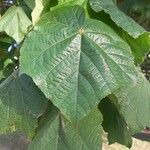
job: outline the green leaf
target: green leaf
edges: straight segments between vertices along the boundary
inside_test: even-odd
[[[1,73],[0,79],[0,83],[1,83],[12,74],[13,70],[14,72],[15,65],[12,61],[12,60],[8,58],[9,59],[7,59],[2,63],[2,67],[0,69],[0,75]]]
[[[122,36],[125,40],[130,46],[135,59],[134,58],[135,64],[140,64],[144,61],[146,54],[148,54],[149,51],[150,53],[150,33],[146,33],[140,36],[136,39],[133,38],[125,33],[123,33]]]
[[[84,10],[87,16],[89,16],[88,11],[88,7],[87,3],[88,5],[88,0],[58,0],[58,5],[54,6],[56,7],[51,8],[51,10],[57,9],[61,7],[67,6],[71,6],[78,5],[84,8]]]
[[[67,6],[65,5],[72,5],[70,6],[77,5],[82,5],[88,0],[75,0],[77,1],[71,0],[59,0],[58,6],[59,5],[65,6],[63,5]]]
[[[38,19],[39,20],[41,15],[42,15],[50,10],[50,5],[51,7],[52,1],[50,0],[35,0],[35,8],[33,9],[32,16],[32,21],[34,25],[37,21],[38,23]]]
[[[46,106],[47,100],[40,90],[37,88],[30,77],[24,74],[20,74],[18,73],[20,72],[16,71],[1,84],[0,85],[0,132],[1,134],[18,130],[24,130],[26,134],[30,137],[32,137],[34,133],[34,129],[36,128],[38,122],[37,118],[42,115],[44,111]]]
[[[99,107],[101,112],[103,116],[103,121],[102,125],[104,130],[107,132],[108,132],[108,136],[109,144],[113,144],[113,143],[117,142],[130,148],[132,145],[132,141],[131,136],[128,129],[124,119],[123,118],[120,114],[117,108],[117,105],[114,104],[112,100],[107,97],[100,102]]]
[[[2,62],[6,60],[8,56],[7,51],[5,49],[7,46],[7,44],[3,42],[0,41],[0,45],[1,43],[0,48],[0,62]]]
[[[6,42],[5,39],[4,40],[1,36],[0,41],[0,83],[3,81],[4,77],[4,73],[3,73],[5,65],[5,61],[8,59],[8,55],[7,50],[9,46],[9,43]]]
[[[3,31],[1,34],[0,32],[0,42],[4,42],[10,45],[11,45],[14,40],[12,40],[14,39],[4,33]],[[6,47],[6,49],[7,49],[7,48]]]
[[[7,50],[12,43],[13,41],[10,37],[6,36],[5,38],[5,36],[3,37],[2,38],[0,34],[0,51],[7,52]],[[1,56],[0,55],[0,57],[1,57]]]
[[[34,9],[35,5],[35,0],[24,0],[28,7],[32,10]]]
[[[120,87],[124,85],[129,84],[136,78],[135,72],[135,68],[133,64],[133,58],[131,54],[129,46],[110,28],[102,22],[90,19],[86,19],[82,8],[78,6],[72,7],[62,7],[43,16],[34,29],[27,37],[21,50],[21,58],[20,66],[23,72],[25,72],[31,76],[36,84],[45,94],[61,111],[67,118],[75,122],[79,120],[90,112],[92,108],[98,104],[100,100]]]
[[[11,6],[13,7],[10,7],[7,11],[0,19],[0,32],[1,32],[5,31],[8,35],[15,39],[17,43],[20,43],[23,39],[25,36],[27,32],[27,29],[31,24],[30,20],[28,18],[24,12],[21,7]]]
[[[134,133],[138,132],[145,128],[146,126],[150,126],[150,115],[149,117],[150,111],[150,83],[146,80],[144,76],[140,74],[139,76],[139,80],[138,81],[135,85],[126,87],[121,89],[114,93],[118,99],[118,103],[120,104],[120,112],[124,117],[127,123],[130,130]]]
[[[85,12],[85,16],[88,16],[89,18],[89,14],[88,10],[89,12],[88,5],[88,0],[59,0],[58,2],[58,6],[57,4],[56,6],[51,8],[51,10],[57,9],[61,7],[68,6],[73,6],[78,5],[83,8]]]
[[[134,38],[136,38],[145,33],[146,33],[146,31],[132,19],[126,15],[120,10],[118,8],[115,3],[111,0],[90,0],[90,4],[92,8],[95,12],[99,12],[103,10],[105,11],[105,13],[109,14],[111,18],[114,22],[131,36]]]
[[[75,126],[71,123],[53,106],[49,106],[49,111],[43,116],[42,117],[39,124],[39,128],[37,129],[37,133],[34,138],[32,143],[29,146],[29,150],[45,150],[49,149],[56,150],[92,150],[90,149],[97,150],[101,150],[101,144],[102,126],[101,128],[102,117],[100,113],[97,109],[93,110],[88,116],[84,118]]]
[[[3,74],[3,73],[0,69],[0,85],[3,81],[3,77],[4,79]],[[1,64],[0,62],[0,66],[1,68]]]

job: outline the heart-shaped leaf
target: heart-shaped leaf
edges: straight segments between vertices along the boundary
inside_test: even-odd
[[[30,75],[34,81],[45,94],[62,112],[67,118],[75,122],[86,116],[95,105],[97,105],[100,100],[120,87],[133,82],[136,78],[135,68],[133,62],[133,58],[129,47],[112,29],[102,22],[95,20],[85,18],[83,9],[77,5],[73,7],[62,7],[51,12],[43,16],[34,29],[28,36],[21,50],[21,61],[20,66],[22,71]]]

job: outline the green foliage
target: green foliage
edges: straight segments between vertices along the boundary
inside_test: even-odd
[[[22,70],[31,76],[36,84],[45,94],[62,112],[69,119],[75,122],[88,114],[94,105],[95,105],[103,98],[125,84],[129,84],[135,77],[135,73],[132,55],[129,46],[110,28],[102,22],[85,18],[83,9],[77,6],[69,7],[61,8],[47,14],[43,17],[41,19],[35,27],[36,29],[30,33],[21,50],[20,66]],[[33,47],[32,45],[36,40],[37,44]],[[48,18],[52,18],[50,22]],[[40,40],[43,39],[44,43]]]
[[[23,39],[28,30],[27,29],[31,24],[30,20],[29,20],[21,7],[12,6],[12,8],[11,6],[5,14],[4,14],[0,20],[0,32],[1,32],[5,31],[7,34],[15,39],[17,43],[20,43]]]
[[[132,145],[131,135],[141,130],[150,125],[150,121],[149,117],[150,111],[150,84],[142,74],[138,67],[143,60],[143,58],[150,50],[150,34],[118,8],[115,1],[109,0],[79,0],[75,1],[71,0],[36,0],[32,1],[26,0],[22,1],[18,0],[4,13],[0,19],[0,118],[0,133],[6,133],[18,130],[23,130],[33,141],[29,146],[29,150],[92,150],[99,150],[102,146],[102,138],[103,130],[108,133],[108,139],[110,144],[117,142],[129,147]],[[15,42],[19,43],[18,48],[10,49]]]
[[[63,6],[71,5],[69,6],[74,5],[80,5],[80,6],[84,5],[87,1],[88,0],[75,0],[77,1],[71,0],[58,0],[59,3],[57,4],[59,4],[58,7]]]
[[[35,1],[33,0],[24,0],[28,7],[33,10],[35,6]]]
[[[1,120],[0,131],[2,133],[6,133],[11,131],[15,131],[18,129],[24,129],[27,134],[30,136],[28,137],[33,137],[34,133],[34,129],[36,128],[37,124],[37,118],[42,114],[44,109],[45,109],[47,100],[43,95],[40,90],[36,87],[31,78],[26,75],[22,74],[21,73],[20,75],[18,71],[15,71],[12,75],[5,80],[0,86],[0,116]]]
[[[112,0],[91,0],[90,3],[90,4],[92,8],[95,12],[99,12],[103,11],[107,14],[109,14],[112,21],[117,25],[117,27],[113,25],[112,25],[115,29],[118,34],[130,45],[132,52],[135,58],[135,64],[140,64],[144,59],[145,54],[149,52],[150,50],[150,33],[146,32],[144,29],[133,20],[122,12],[115,4]],[[113,22],[109,23],[110,22],[108,18],[106,21],[110,26],[112,23]],[[132,2],[133,4],[133,1]]]
[[[58,109],[51,104],[50,106],[49,104],[49,108],[41,119],[40,121],[38,130],[36,136],[33,141],[33,143],[29,146],[29,150],[35,150],[39,149],[42,150],[49,149],[49,147],[54,150],[83,150],[81,149],[89,150],[93,149],[98,150],[101,146],[101,141],[99,140],[102,134],[101,121],[102,123],[102,117],[100,113],[97,109],[93,109],[86,117],[79,121],[77,125],[75,125],[70,122],[62,115]]]
[[[129,17],[125,15],[122,11],[120,11],[112,0],[90,0],[90,4],[93,10],[97,12],[104,10],[105,12],[109,14],[111,18],[117,25],[118,26],[120,27],[127,32],[128,32],[128,34],[135,38],[136,38],[146,32],[143,28],[136,23]]]
[[[124,117],[127,123],[129,128],[132,132],[132,134],[137,132],[141,130],[146,126],[149,126],[150,124],[149,113],[150,115],[150,84],[145,78],[142,74],[139,74],[138,80],[136,84],[131,86],[128,86],[128,88],[122,88],[115,92],[120,108],[119,110],[120,112]]]
[[[5,50],[8,49],[10,45],[13,41],[13,39],[7,36],[3,33],[2,34],[0,40],[0,83],[12,73],[13,69],[15,66],[15,62],[12,61],[14,60],[10,58],[13,58],[13,54],[12,53],[10,54]]]
[[[119,106],[115,103],[117,103],[116,99],[114,102],[114,98],[111,96],[109,96],[101,101],[99,105],[99,108],[102,113],[103,117],[103,121],[102,125],[106,133],[107,131],[108,135],[109,144],[111,144],[115,142],[117,142],[121,144],[125,145],[130,148],[132,144],[131,135],[128,129],[125,121],[121,115],[118,109]]]

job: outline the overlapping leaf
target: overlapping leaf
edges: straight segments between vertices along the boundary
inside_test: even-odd
[[[70,6],[79,5],[79,6],[83,7],[86,14],[88,17],[88,7],[87,9],[88,4],[88,0],[58,0],[58,5],[54,6],[56,7],[51,8],[51,10],[61,8],[59,7]]]
[[[61,6],[73,5],[71,6],[76,5],[80,5],[81,6],[85,3],[86,3],[87,0],[75,0],[77,1],[71,0],[59,0],[58,7]]]
[[[132,55],[131,55],[129,46],[110,28],[102,22],[84,18],[84,14],[83,9],[78,6],[66,7],[58,9],[49,13],[44,16],[27,38],[21,50],[21,63],[20,65],[21,69],[32,77],[34,81],[45,94],[63,113],[67,118],[73,121],[77,121],[88,114],[93,107],[103,98],[115,90],[124,85],[131,83],[136,78]]]
[[[108,136],[109,144],[113,144],[115,142],[122,144],[130,148],[132,145],[132,141],[130,133],[127,127],[127,125],[125,121],[121,115],[120,114],[118,109],[117,108],[118,106],[113,103],[113,101],[107,97],[100,102],[99,107],[101,112],[103,116],[103,121],[102,125],[104,129],[108,134]]]
[[[34,133],[34,129],[36,128],[38,121],[37,123],[37,118],[44,112],[46,105],[47,100],[40,90],[35,85],[30,77],[24,74],[19,75],[18,71],[16,72],[15,72],[0,85],[0,134],[5,133],[13,131],[16,131],[17,129],[21,130],[21,129],[25,131],[28,135],[30,137],[32,137]]]
[[[35,0],[24,0],[28,7],[33,10],[35,6]]]
[[[75,126],[70,122],[53,106],[49,106],[49,111],[44,115],[40,121],[40,126],[38,130],[37,128],[37,133],[32,143],[29,147],[29,150],[49,150],[47,149],[56,150],[92,150],[90,149],[96,150],[100,150],[101,148],[101,141],[102,129],[101,127],[102,117],[100,113],[97,109],[93,110],[88,116],[84,118]]]
[[[5,31],[9,36],[13,37],[16,42],[18,42],[18,43],[22,41],[27,32],[27,29],[31,24],[30,20],[28,18],[21,7],[11,6],[13,7],[10,7],[7,11],[0,19],[0,32],[1,32]]]
[[[147,32],[139,25],[132,19],[126,15],[120,10],[117,7],[115,3],[111,0],[91,0],[90,3],[91,6],[95,12],[99,12],[103,10],[105,11],[105,13],[109,14],[111,18],[115,23],[117,26],[122,28],[126,33],[122,35],[123,37],[127,42],[130,46],[134,55],[136,64],[140,64],[143,60],[145,55],[150,51],[150,34]],[[122,34],[120,29],[119,35],[120,34]]]
[[[135,39],[130,36],[129,36],[125,33],[123,33],[122,36],[127,42],[130,46],[135,59],[134,58],[135,64],[140,64],[144,61],[145,57],[148,53],[149,51],[150,53],[150,37],[149,33],[146,33],[140,36],[136,39]]]
[[[120,27],[124,30],[130,35],[135,38],[136,38],[145,33],[146,33],[146,31],[132,19],[126,15],[121,11],[117,8],[116,4],[111,0],[90,0],[90,4],[92,8],[95,12],[99,12],[103,10],[110,15],[111,19]]]
[[[11,59],[8,59],[8,55],[7,50],[9,46],[11,41],[8,37],[3,37],[2,35],[4,34],[2,34],[0,40],[0,84],[4,79],[5,75],[4,74],[4,68],[13,61],[9,60]]]
[[[118,91],[115,93],[117,98],[118,98],[118,102],[120,105],[120,111],[121,113],[124,117],[128,125],[128,126],[132,132],[133,133],[139,132],[147,126],[150,126],[150,115],[149,117],[150,111],[150,83],[146,80],[144,76],[140,74],[139,77],[139,81],[135,85],[124,88],[123,89]]]
[[[53,4],[56,5],[54,4],[58,2],[56,1],[57,2],[50,0],[42,0],[38,1],[40,0],[35,0],[35,8],[33,9],[32,16],[32,20],[34,25],[40,18],[40,16],[49,11],[51,6],[53,6]]]

